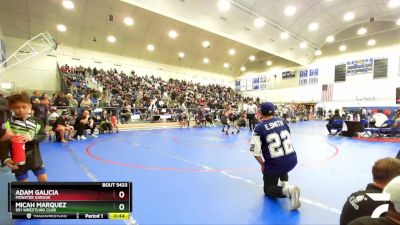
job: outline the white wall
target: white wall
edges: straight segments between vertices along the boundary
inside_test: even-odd
[[[0,74],[0,82],[11,82],[15,84],[16,90],[24,90],[30,92],[34,90],[40,90],[46,92],[52,93],[59,90],[59,84],[57,83],[56,68],[56,58],[44,55],[40,55],[25,62],[21,63],[16,66],[6,70]],[[7,54],[7,58],[12,54],[21,46],[27,41],[24,40],[6,37],[2,37],[5,42]],[[9,66],[12,63],[8,63]]]
[[[266,90],[262,91],[250,91],[244,92],[245,95],[254,96],[261,96],[266,99],[275,102],[321,102],[321,94],[322,84],[334,84],[333,89],[333,101],[324,103],[327,108],[333,108],[345,106],[390,106],[395,105],[395,88],[400,86],[399,68],[400,54],[400,45],[389,46],[356,52],[351,52],[344,54],[328,57],[315,58],[317,59],[309,65],[295,68],[283,69],[274,69],[261,73],[256,74],[248,73],[238,79],[250,78],[262,75],[267,75],[267,81],[269,78],[269,83]],[[352,76],[347,76],[345,82],[334,83],[334,69],[335,65],[352,60],[371,58],[378,58],[381,57],[388,57],[388,77],[384,79],[373,79],[372,73]],[[296,73],[296,77],[292,79],[282,80],[281,75],[282,71],[301,69],[310,69],[319,68],[319,83],[315,85],[299,86],[299,74]],[[356,101],[356,98],[369,98],[369,100]],[[272,74],[277,74],[276,83]]]
[[[119,71],[122,70],[127,73],[133,70],[140,75],[153,75],[166,79],[173,78],[186,80],[203,83],[203,84],[216,83],[232,87],[234,86],[234,78],[230,76],[194,70],[146,61],[98,52],[81,49],[76,49],[65,46],[59,46],[57,50],[50,53],[56,57],[41,55],[8,70],[4,73],[0,75],[0,82],[14,82],[16,86],[17,90],[25,90],[29,91],[36,90],[41,90],[51,93],[59,89],[56,73],[56,63],[77,66],[81,65],[106,69],[114,68]],[[26,41],[24,40],[8,37],[4,37],[8,56],[10,55]],[[96,61],[103,62],[100,64],[94,62]],[[73,58],[78,58],[81,60],[73,60]],[[121,66],[115,66],[116,63]]]

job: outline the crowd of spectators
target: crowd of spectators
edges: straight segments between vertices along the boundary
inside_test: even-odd
[[[245,98],[231,88],[217,84],[204,85],[189,81],[174,79],[164,80],[159,77],[152,76],[140,76],[133,71],[128,74],[124,72],[113,69],[106,70],[97,68],[71,67],[67,65],[63,65],[60,69],[69,92],[72,96],[68,98],[66,103],[71,106],[75,104],[70,103],[73,98],[80,98],[85,95],[82,101],[77,102],[79,107],[111,107],[118,115],[122,122],[128,122],[132,114],[140,114],[140,118],[144,120],[151,121],[159,115],[167,114],[171,115],[171,120],[179,120],[179,116],[185,112],[188,116],[196,117],[198,111],[202,109],[213,111],[214,120],[218,115],[217,111],[223,109],[228,105],[237,108],[241,107]],[[96,98],[95,103],[87,96],[89,94]]]

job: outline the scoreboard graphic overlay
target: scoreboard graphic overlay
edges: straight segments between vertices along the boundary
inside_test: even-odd
[[[9,193],[8,200],[8,209],[12,219],[129,219],[132,211],[132,182],[60,182],[32,183],[10,182],[8,189]]]

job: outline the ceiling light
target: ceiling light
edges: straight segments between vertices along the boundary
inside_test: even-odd
[[[326,39],[327,42],[333,42],[335,39],[336,38],[332,35],[329,35]]]
[[[355,14],[352,12],[348,12],[344,14],[343,19],[345,21],[350,21],[354,19],[355,18]]]
[[[184,52],[179,52],[178,54],[179,58],[183,58],[185,56]]]
[[[297,9],[295,6],[290,5],[286,7],[284,11],[284,14],[287,16],[292,16],[296,13]]]
[[[67,9],[73,9],[74,7],[74,3],[72,1],[68,0],[64,0],[62,3],[63,6]]]
[[[223,64],[224,68],[228,68],[229,66],[229,64],[227,63],[225,63]]]
[[[124,23],[129,26],[132,26],[134,24],[134,20],[130,17],[125,17],[124,19]]]
[[[57,26],[57,30],[61,32],[65,32],[67,30],[65,25],[61,24],[58,24]]]
[[[108,42],[113,43],[117,42],[116,41],[116,38],[115,37],[110,35],[110,36],[107,37]]]
[[[266,65],[270,66],[271,64],[272,66],[272,61],[268,60],[266,63]]]
[[[210,46],[210,45],[209,41],[204,41],[203,40],[202,45],[204,48],[209,48]]]
[[[315,22],[311,23],[308,25],[309,32],[310,31],[314,31],[318,29],[319,28],[319,24]]]
[[[203,61],[204,64],[208,64],[209,63],[209,59],[208,58],[204,58]]]
[[[172,30],[171,30],[168,34],[170,38],[175,39],[178,35],[178,33],[176,31]]]
[[[390,0],[388,5],[389,5],[390,8],[395,8],[399,6],[400,6],[400,0]]]
[[[251,55],[249,58],[249,60],[253,61],[257,58],[253,55]]]
[[[374,46],[376,44],[376,40],[372,39],[370,39],[370,41],[369,39],[367,43],[368,45],[369,46]]]
[[[287,39],[289,36],[290,35],[286,32],[282,32],[280,35],[280,38],[283,39]]]
[[[316,56],[318,56],[322,54],[323,53],[319,50],[316,50],[315,53]]]
[[[400,17],[396,22],[396,24],[400,26]]]
[[[254,26],[258,28],[260,28],[264,26],[265,25],[265,21],[264,20],[260,18],[256,18],[254,21]]]
[[[230,0],[219,0],[217,5],[219,10],[224,12],[229,10],[231,6],[231,4]]]
[[[150,51],[154,51],[155,50],[155,46],[151,44],[147,45],[147,50]]]
[[[361,29],[358,29],[357,33],[358,35],[362,35],[367,33],[367,29],[363,27],[359,28]]]
[[[347,50],[347,46],[343,44],[344,45],[340,45],[339,47],[339,51],[343,51],[342,52]]]
[[[243,72],[247,71],[246,70],[246,67],[243,66],[239,69]]]
[[[303,49],[307,47],[307,43],[306,42],[302,42],[301,44],[300,42],[300,48]]]

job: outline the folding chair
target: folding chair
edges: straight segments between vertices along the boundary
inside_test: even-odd
[[[378,136],[383,135],[391,135],[395,134],[394,122],[396,121],[390,119],[388,120],[386,120],[379,129],[378,134]]]

